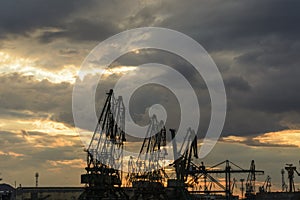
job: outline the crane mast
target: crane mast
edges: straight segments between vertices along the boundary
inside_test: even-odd
[[[295,192],[294,176],[295,171],[297,175],[300,176],[300,174],[297,170],[295,166],[292,165],[294,164],[286,164],[286,167],[285,168],[288,173],[289,185],[289,192]]]
[[[129,183],[131,183],[134,189],[134,195],[133,199],[137,199],[141,196],[143,197],[141,198],[168,199],[164,190],[163,181],[168,178],[163,166],[164,166],[165,156],[167,152],[165,148],[166,144],[166,129],[164,125],[163,121],[158,121],[156,115],[153,115],[150,120],[150,122],[140,150],[136,163],[132,157],[128,164],[129,173],[127,179]]]
[[[282,181],[281,179],[282,185],[282,192],[287,191],[287,187],[288,187],[285,182],[284,173],[285,173],[284,169],[281,169],[281,175]]]
[[[180,149],[178,153],[177,150],[177,145],[175,139],[175,131],[174,129],[170,129],[171,134],[173,143],[173,148],[174,158],[178,158],[176,157],[179,156],[179,158],[175,160],[171,166],[174,166],[176,173],[176,177],[177,181],[184,183],[187,179],[190,171],[191,169],[194,165],[192,162],[192,156],[193,156],[198,159],[197,141],[197,137],[194,131],[190,128],[188,128],[187,133],[182,144]],[[187,148],[183,151],[184,146]],[[183,152],[181,156],[180,153]]]
[[[81,195],[80,199],[102,199],[106,198],[119,199],[128,199],[127,195],[121,190],[122,176],[120,169],[122,169],[123,157],[123,147],[125,140],[125,108],[121,97],[115,98],[112,89],[107,93],[107,97],[97,122],[96,127],[86,151],[87,155],[87,159],[86,174],[81,175],[81,183],[86,184],[85,192]]]

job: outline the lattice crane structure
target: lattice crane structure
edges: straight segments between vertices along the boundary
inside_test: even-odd
[[[295,165],[294,167],[293,164],[286,164],[286,167],[285,168],[288,173],[289,185],[289,192],[295,192],[294,176],[295,172],[299,177],[300,175],[300,174],[297,170]]]
[[[128,199],[127,195],[123,191],[121,187],[122,181],[122,177],[123,151],[124,142],[126,141],[125,136],[125,108],[123,102],[122,97],[115,98],[112,89],[107,94],[106,100],[99,117],[94,133],[87,149],[86,148],[87,156],[86,174],[81,175],[81,183],[86,184],[85,192],[81,195],[80,199],[86,199],[90,200],[99,199]]]
[[[140,196],[144,199],[167,199],[163,183],[168,177],[164,169],[165,161],[165,156],[167,152],[165,148],[166,144],[166,130],[163,121],[158,121],[157,117],[153,115],[150,120],[150,124],[149,125],[141,147],[138,157],[135,162],[132,156],[128,163],[128,169],[129,173],[127,178],[127,182],[132,184],[134,191],[134,195],[133,199],[138,199]]]
[[[231,179],[232,174],[241,173],[248,173],[248,177],[246,183],[246,192],[245,196],[250,200],[254,196],[256,175],[260,175],[264,174],[264,171],[255,169],[255,164],[253,160],[252,161],[249,169],[244,169],[240,167],[232,162],[228,160],[222,162],[211,167],[206,167],[203,162],[197,168],[190,172],[192,178],[188,181],[189,185],[193,185],[195,186],[201,183],[205,184],[200,187],[203,190],[195,191],[191,191],[194,193],[212,194],[219,193],[225,193],[227,200],[233,199],[233,183]],[[225,183],[222,183],[216,175],[221,175],[224,174]],[[216,189],[212,189],[212,185],[217,186]],[[222,168],[223,165],[225,165],[223,170]]]

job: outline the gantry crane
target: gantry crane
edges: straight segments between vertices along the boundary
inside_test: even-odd
[[[232,199],[233,190],[231,178],[232,174],[237,173],[248,173],[248,176],[246,184],[246,195],[247,199],[251,199],[254,194],[255,190],[255,175],[264,173],[264,171],[255,169],[255,164],[253,160],[252,161],[249,169],[247,170],[242,168],[230,161],[227,160],[208,168],[201,161],[201,165],[196,168],[192,173],[194,174],[192,179],[189,180],[189,184],[197,185],[200,182],[199,179],[202,179],[204,183],[203,190],[201,191],[194,191],[197,193],[202,193],[206,194],[213,193],[225,193],[227,200]],[[225,185],[221,184],[218,178],[213,177],[217,174],[224,174],[225,178]],[[214,183],[218,186],[219,190],[211,190],[207,185],[208,182]],[[225,168],[223,171],[220,167],[225,163]],[[233,169],[232,165],[233,166],[238,169]]]
[[[126,140],[124,131],[125,125],[125,108],[121,97],[115,98],[112,89],[107,94],[107,98],[100,114],[94,133],[87,149],[86,148],[87,156],[87,161],[86,174],[81,175],[81,183],[86,184],[85,190],[79,199],[88,199],[88,200],[109,198],[112,199],[128,199],[127,195],[121,190],[122,179],[120,170],[122,166],[123,158],[123,145]]]
[[[292,165],[294,164],[286,164],[285,170],[286,169],[288,173],[289,185],[289,192],[295,192],[294,177],[294,173],[295,171],[297,175],[300,176],[300,174],[297,170],[295,166]]]

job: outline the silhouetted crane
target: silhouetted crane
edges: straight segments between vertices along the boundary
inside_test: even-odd
[[[183,183],[188,180],[187,179],[188,175],[189,175],[194,172],[192,170],[195,165],[192,163],[191,158],[192,160],[192,155],[196,158],[198,158],[197,143],[197,137],[194,131],[190,127],[187,131],[187,133],[179,152],[177,152],[177,145],[175,139],[175,131],[174,129],[170,129],[171,134],[173,142],[173,150],[174,155],[175,159],[177,157],[175,155],[179,155],[185,145],[187,142],[186,149],[183,154],[170,165],[170,166],[174,166],[176,173],[177,182],[178,181]]]
[[[286,169],[288,173],[289,185],[289,192],[295,192],[294,177],[294,172],[296,172],[299,177],[300,175],[300,174],[297,170],[295,166],[292,165],[294,164],[286,164],[285,170]]]
[[[127,178],[127,183],[132,183],[134,190],[134,194],[133,199],[137,199],[142,196],[143,199],[167,199],[167,196],[164,190],[163,181],[165,181],[168,177],[164,169],[165,156],[167,153],[165,148],[166,144],[166,129],[163,121],[158,121],[156,115],[153,115],[150,120],[150,122],[140,150],[136,163],[132,157],[129,161],[128,166],[129,172]]]
[[[123,156],[123,147],[125,140],[126,142],[124,129],[125,125],[125,109],[122,98],[121,96],[116,99],[113,94],[113,90],[110,90],[107,94],[106,100],[101,112],[93,135],[87,150],[87,161],[86,174],[81,175],[81,183],[86,184],[85,192],[81,195],[80,199],[101,199],[105,198],[122,199],[128,199],[127,195],[121,189],[122,179],[120,171],[118,169],[122,168]]]
[[[243,199],[244,195],[244,191],[245,187],[244,189],[244,183],[245,179],[241,178],[243,179],[240,179],[241,185],[240,189],[241,191],[241,196]]]
[[[233,199],[232,198],[232,186],[231,175],[235,173],[248,173],[248,177],[246,185],[246,194],[245,196],[249,199],[251,199],[251,196],[254,196],[255,189],[254,184],[255,186],[255,175],[258,174],[262,174],[265,172],[261,170],[257,170],[256,171],[255,166],[253,159],[250,166],[250,169],[247,170],[242,168],[228,160],[227,160],[208,168],[204,165],[203,161],[194,171],[193,169],[194,178],[190,180],[195,184],[199,183],[198,179],[204,179],[204,183],[206,184],[207,183],[207,179],[212,182],[216,184],[221,189],[219,190],[208,190],[207,186],[205,184],[204,186],[204,190],[203,191],[199,191],[197,192],[207,193],[205,194],[214,193],[225,193],[226,197],[227,200]],[[225,176],[225,185],[221,184],[218,180],[218,179],[213,177],[213,174],[224,174]],[[225,168],[224,170],[220,169],[221,165],[222,165],[225,164]],[[238,169],[234,169],[231,167],[234,167]],[[248,189],[247,191],[247,187],[248,185]],[[248,190],[248,195],[247,193]]]
[[[268,175],[262,186],[259,187],[259,191],[262,192],[271,192],[271,177],[269,176]]]
[[[284,169],[281,169],[282,185],[282,192],[287,191],[288,186],[286,185],[284,175],[285,172]]]

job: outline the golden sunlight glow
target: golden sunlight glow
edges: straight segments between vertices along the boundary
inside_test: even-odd
[[[62,123],[49,120],[36,120],[32,122],[32,131],[43,132],[47,133],[50,135],[58,135],[56,134],[63,135],[77,135],[74,128],[67,127],[66,125]]]
[[[81,145],[80,139],[77,133],[75,128],[69,127],[62,123],[53,121],[49,119],[35,119],[21,120],[17,120],[13,118],[9,119],[2,118],[1,121],[0,127],[2,131],[7,131],[17,135],[17,137],[23,138],[26,142],[30,144],[34,147],[63,147],[68,146]],[[16,154],[11,153],[8,155],[15,156]]]
[[[0,151],[0,155],[3,156],[1,155],[5,156],[18,157],[22,157],[26,155],[22,154],[21,154],[9,151],[10,152],[6,152]]]
[[[73,65],[69,65],[63,66],[63,69],[56,71],[51,71],[37,67],[36,60],[34,60],[22,58],[8,54],[9,53],[1,52],[0,50],[0,73],[13,73],[17,72],[23,75],[28,76],[32,76],[37,80],[42,81],[40,80],[46,79],[51,82],[55,83],[59,83],[64,82],[74,83],[76,79],[76,74],[78,69],[77,67]]]
[[[272,132],[266,133],[256,137],[252,139],[255,140],[256,140],[263,144],[269,144],[286,145],[290,145],[300,147],[300,130],[282,130],[284,131]]]
[[[30,136],[25,137],[26,141],[31,144],[33,145],[33,147],[43,148],[44,147],[49,147],[53,148],[58,147],[63,147],[70,146],[68,147],[74,146],[77,144],[77,140],[76,140],[73,138],[68,138],[68,140],[66,140],[66,138],[59,137],[51,138],[50,141],[47,137],[47,135],[42,135],[44,136],[38,135],[28,135]],[[47,138],[49,140],[44,141],[43,140]]]
[[[105,71],[105,74],[111,75],[112,74],[123,74],[129,71],[133,71],[136,70],[137,67],[133,66],[117,66],[119,67],[110,68]]]
[[[65,135],[76,136],[78,135],[75,129],[76,128],[68,127],[62,123],[53,121],[49,119],[43,119],[45,120],[37,119],[19,120],[13,119],[9,119],[1,118],[1,122],[0,127],[2,131],[8,131],[18,133],[22,130],[26,130],[28,132],[36,132],[47,133],[47,134],[52,136],[61,135]]]
[[[68,166],[74,168],[78,168],[83,169],[85,166],[85,161],[82,159],[75,159],[71,160],[57,160],[59,161],[48,160],[47,163],[49,163],[51,166],[56,167],[63,167]]]
[[[137,69],[137,67],[135,66],[119,66],[111,68],[106,69],[108,70],[104,70],[101,68],[97,69],[97,66],[94,66],[93,68],[92,66],[90,70],[81,70],[79,74],[78,73],[78,77],[82,80],[87,76],[89,75],[94,76],[99,74],[103,74],[106,77],[112,75],[122,75],[130,71],[133,71]]]
[[[223,140],[227,142],[243,142],[247,140],[246,138],[237,136],[226,136],[228,137],[223,137]]]

